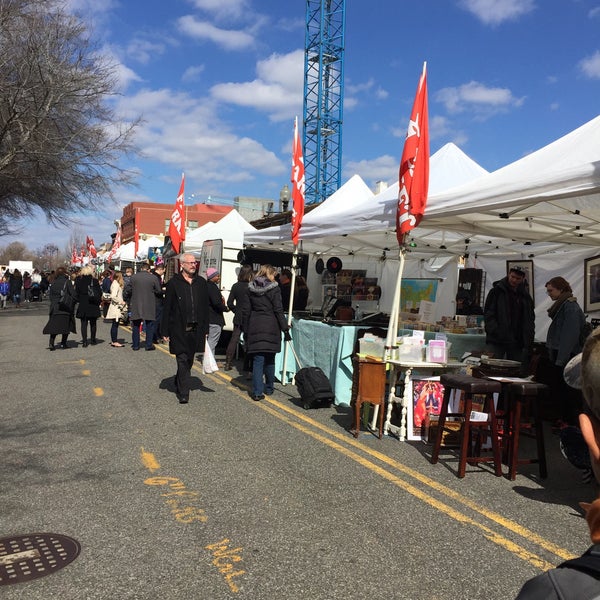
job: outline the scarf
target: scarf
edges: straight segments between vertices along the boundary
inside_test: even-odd
[[[573,296],[571,292],[563,292],[553,303],[547,312],[550,318],[553,319],[564,302],[568,301],[573,302],[577,301],[576,297]]]

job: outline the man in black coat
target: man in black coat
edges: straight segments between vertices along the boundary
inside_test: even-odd
[[[208,328],[208,301],[207,282],[201,277],[197,276],[196,271],[197,267],[194,255],[189,253],[184,253],[180,258],[180,264],[181,272],[175,275],[167,282],[161,324],[161,331],[165,340],[169,343],[169,352],[175,355],[177,364],[177,373],[175,377],[175,382],[179,403],[185,403],[189,401],[191,370],[196,352],[203,351]]]
[[[525,285],[525,272],[517,267],[512,267],[507,277],[495,282],[486,299],[484,310],[484,316],[486,336],[486,348],[498,359],[507,359],[521,362],[523,371],[527,370],[535,333],[535,319],[533,301]]]

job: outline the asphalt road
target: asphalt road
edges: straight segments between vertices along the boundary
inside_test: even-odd
[[[47,351],[47,336],[42,335],[48,306],[41,303],[0,311],[0,371],[2,407],[0,426],[0,539],[15,539],[34,533],[62,534],[78,540],[82,551],[70,564],[44,577],[0,587],[2,599],[152,599],[351,600],[364,598],[486,600],[513,598],[525,580],[584,551],[590,542],[577,502],[596,498],[596,486],[582,483],[580,475],[559,453],[557,437],[547,431],[549,478],[540,482],[536,466],[522,467],[516,481],[496,477],[484,467],[469,467],[463,481],[454,476],[455,462],[445,453],[437,466],[429,463],[430,446],[420,442],[399,442],[394,436],[380,440],[365,431],[357,440],[348,431],[352,419],[348,407],[302,410],[293,386],[278,386],[272,397],[254,403],[243,388],[247,381],[235,371],[206,376],[198,370],[189,405],[179,405],[170,386],[176,364],[163,345],[155,352],[131,352],[129,330],[122,328],[123,349],[109,347],[109,325],[99,321],[99,345],[83,348],[74,334],[68,350]]]

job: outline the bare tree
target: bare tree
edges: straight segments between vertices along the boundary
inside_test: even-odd
[[[17,220],[32,214],[38,206],[52,222],[67,223],[69,212],[92,208],[113,199],[113,187],[118,184],[131,184],[133,174],[119,166],[120,159],[135,151],[131,138],[137,122],[119,121],[110,104],[111,97],[116,94],[116,67],[93,47],[85,25],[81,20],[67,13],[57,0],[0,0],[0,235],[15,231]]]

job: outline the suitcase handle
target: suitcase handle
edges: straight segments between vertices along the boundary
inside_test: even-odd
[[[300,369],[302,369],[303,368],[301,363],[295,350],[293,344],[292,340],[285,342],[290,345],[289,346],[296,361],[299,368]]]

